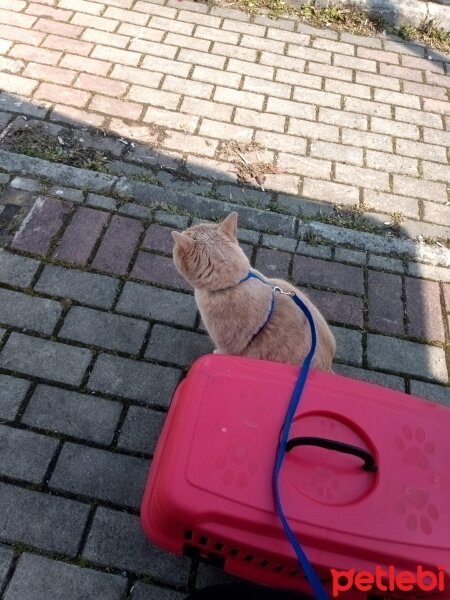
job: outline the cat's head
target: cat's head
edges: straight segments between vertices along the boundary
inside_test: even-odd
[[[236,236],[238,214],[234,211],[218,224],[202,224],[191,227],[182,233],[175,231],[171,232],[175,242],[173,253],[173,259],[178,272],[195,288],[201,288],[211,290],[223,289],[237,284],[247,273],[250,267],[250,263],[239,245]]]

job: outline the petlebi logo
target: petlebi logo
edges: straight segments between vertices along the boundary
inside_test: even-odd
[[[395,569],[392,565],[386,568],[377,565],[373,571],[357,571],[356,569],[344,570],[331,569],[332,581],[332,595],[335,599],[342,593],[345,599],[345,592],[353,589],[357,589],[364,592],[368,592],[372,591],[377,592],[406,592],[414,590],[419,590],[425,592],[439,591],[442,592],[445,588],[445,574],[443,566],[438,566],[436,571],[424,569],[422,565],[418,565],[416,571],[400,571]]]

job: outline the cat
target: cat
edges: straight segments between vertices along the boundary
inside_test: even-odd
[[[204,325],[217,348],[216,353],[244,356],[297,365],[302,363],[310,348],[311,339],[309,325],[303,313],[290,296],[272,290],[272,286],[279,286],[283,291],[296,293],[306,304],[311,311],[315,322],[318,338],[317,348],[312,366],[322,370],[331,371],[336,348],[335,339],[328,325],[316,306],[301,292],[288,282],[276,279],[268,279],[251,267],[248,259],[239,245],[236,236],[238,214],[232,211],[220,224],[200,224],[189,228],[181,233],[173,230],[172,235],[174,240],[173,259],[177,270],[194,289],[195,297]],[[254,277],[242,281],[251,272],[272,285],[266,284]]]

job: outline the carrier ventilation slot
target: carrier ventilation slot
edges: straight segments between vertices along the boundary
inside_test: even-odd
[[[276,567],[272,569],[272,571],[278,573],[282,572],[285,568],[285,566],[283,565],[280,565],[276,566]]]
[[[185,544],[183,548],[183,554],[189,558],[201,561],[212,566],[217,567],[223,570],[224,568],[224,559],[219,555],[208,553],[203,552],[197,547],[187,544]]]
[[[226,556],[234,558],[239,558],[247,563],[253,563],[258,567],[264,569],[269,569],[276,573],[285,572],[286,576],[293,578],[304,575],[297,569],[293,569],[286,565],[274,563],[267,559],[262,558],[249,553],[246,554],[238,548],[229,546],[225,543],[188,529],[184,530],[184,541],[191,542],[184,545],[184,554],[192,558],[198,559],[208,563],[223,567]]]

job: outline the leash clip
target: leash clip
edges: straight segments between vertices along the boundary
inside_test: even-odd
[[[285,295],[293,297],[295,294],[296,293],[292,291],[290,292],[286,292],[282,290],[279,286],[273,286],[272,289],[275,292],[277,292],[283,295]]]

